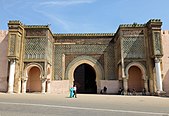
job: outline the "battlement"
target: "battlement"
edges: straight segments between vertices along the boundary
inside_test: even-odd
[[[49,25],[24,25],[25,28],[49,28]]]
[[[8,23],[8,25],[21,25],[25,27],[26,28],[49,28],[49,25],[26,25],[22,24],[19,20],[10,20]]]
[[[160,19],[151,19],[147,22],[147,26],[150,27],[155,27],[153,26],[157,27],[161,27],[162,25],[162,23]]]
[[[131,24],[122,24],[118,27],[143,27],[147,24],[140,24],[135,23]]]
[[[17,25],[24,25],[18,20],[10,20],[8,23],[8,24]]]
[[[70,33],[66,34],[56,33],[52,35],[57,36],[114,36],[114,33]]]
[[[147,22],[161,22],[161,19],[151,19]]]
[[[138,24],[134,22],[133,24],[122,24],[118,27],[145,27],[147,25],[145,24]],[[159,19],[150,19],[147,23],[147,24],[154,23],[161,23],[161,20]]]

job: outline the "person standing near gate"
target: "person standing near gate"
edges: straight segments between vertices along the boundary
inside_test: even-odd
[[[70,98],[73,98],[74,96],[74,89],[73,85],[70,89]]]
[[[75,84],[73,87],[74,95],[74,97],[77,98],[77,88]]]
[[[104,94],[108,93],[107,92],[107,87],[105,85],[103,89]]]

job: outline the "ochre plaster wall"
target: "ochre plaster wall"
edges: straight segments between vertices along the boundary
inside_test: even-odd
[[[163,81],[163,88],[166,93],[167,91],[167,95],[169,95],[169,31],[162,31],[162,39],[163,53],[164,54],[162,60],[162,67]]]
[[[7,90],[7,83],[8,69],[8,62],[7,57],[8,43],[8,35],[7,37],[8,31],[1,31],[0,29],[0,92],[6,92]]]

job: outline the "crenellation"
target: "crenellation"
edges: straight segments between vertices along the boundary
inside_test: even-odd
[[[55,36],[114,36],[114,33],[71,33],[65,34],[57,33],[52,34]]]
[[[118,27],[145,27],[147,25],[145,24],[140,24],[134,23],[132,24],[122,24]]]
[[[149,22],[161,22],[161,19],[150,19]]]
[[[11,20],[7,23],[10,24],[16,24],[23,25],[22,22],[21,22],[18,20]]]
[[[49,25],[24,25],[25,28],[49,28]]]

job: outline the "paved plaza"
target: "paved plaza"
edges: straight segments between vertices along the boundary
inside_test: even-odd
[[[42,94],[38,93],[22,94],[12,94],[0,93],[0,116],[87,116],[141,116],[169,116],[169,98],[167,97],[145,96],[130,96],[110,95],[88,94],[78,94],[78,98],[71,98],[67,97],[70,95],[62,94]]]

